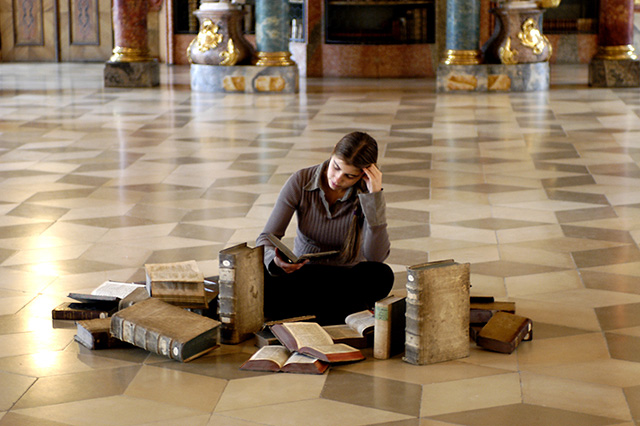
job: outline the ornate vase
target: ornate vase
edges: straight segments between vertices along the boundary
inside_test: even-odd
[[[206,1],[201,4],[199,9],[194,12],[200,22],[199,33],[189,46],[187,52],[190,63],[210,65],[220,65],[227,66],[251,64],[256,52],[242,34],[241,23],[245,12],[236,5],[229,3]]]
[[[552,53],[552,47],[547,37],[542,34],[542,17],[544,10],[539,8],[534,2],[527,2],[513,1],[513,2],[501,2],[497,8],[492,8],[491,13],[497,17],[494,32],[483,48],[484,52],[485,63],[512,64],[532,63],[548,61]]]

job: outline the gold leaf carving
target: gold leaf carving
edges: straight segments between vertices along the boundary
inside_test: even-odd
[[[227,50],[220,53],[220,57],[224,58],[220,65],[228,66],[232,66],[236,64],[238,57],[238,52],[236,49],[232,39],[229,39],[227,45]]]
[[[543,35],[537,26],[537,22],[532,18],[528,18],[521,26],[522,31],[518,33],[518,37],[523,45],[531,49],[536,56],[542,54],[545,48],[549,43],[547,37]]]
[[[500,47],[498,51],[498,54],[502,63],[503,64],[512,65],[518,63],[515,57],[518,51],[511,49],[511,39],[512,38],[508,37],[504,46]]]

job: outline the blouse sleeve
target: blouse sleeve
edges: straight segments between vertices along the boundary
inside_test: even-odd
[[[386,206],[383,191],[372,193],[366,193],[358,194],[365,218],[363,233],[362,253],[367,261],[383,262],[390,255],[390,242],[387,229],[386,212]]]
[[[275,257],[275,246],[267,239],[266,235],[271,233],[279,238],[283,237],[292,217],[298,206],[302,195],[302,186],[300,173],[296,173],[289,178],[282,188],[269,218],[262,232],[258,237],[256,241],[257,246],[264,245],[264,264],[271,273],[270,265]]]

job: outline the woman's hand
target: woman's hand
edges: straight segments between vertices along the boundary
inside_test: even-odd
[[[382,188],[382,173],[374,163],[368,167],[364,168],[363,171],[365,174],[363,178],[367,186],[369,193],[379,192]]]
[[[276,247],[276,255],[274,258],[274,263],[281,269],[286,273],[290,273],[294,272],[298,270],[307,263],[308,263],[309,259],[305,259],[303,262],[297,263],[290,263],[283,259],[280,255],[280,251]]]

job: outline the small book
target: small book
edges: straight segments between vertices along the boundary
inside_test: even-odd
[[[364,359],[364,356],[360,350],[348,345],[340,343],[334,343],[331,337],[318,323],[312,322],[296,322],[294,323],[288,323],[276,324],[271,327],[272,332],[287,349],[292,352],[296,352],[316,358],[329,363],[340,362],[358,361]]]
[[[75,341],[92,350],[114,348],[120,348],[130,346],[129,344],[118,339],[110,335],[110,328],[111,318],[96,318],[94,319],[76,321],[77,329],[75,337]]]
[[[140,283],[120,282],[108,280],[104,282],[90,293],[79,293],[73,292],[68,294],[68,297],[83,302],[98,302],[111,303],[118,306],[118,309],[121,309],[120,302],[137,290],[139,295],[143,293],[138,292],[140,289],[145,290],[145,285]]]
[[[327,370],[329,363],[295,352],[289,351],[285,346],[279,345],[270,345],[261,348],[248,359],[240,368],[245,370],[262,371],[298,373],[313,374],[322,374]]]
[[[479,332],[476,339],[476,343],[482,348],[493,351],[508,354],[512,353],[523,340],[530,340],[532,335],[532,323],[531,319],[521,316],[505,312],[496,312],[483,328]]]
[[[515,302],[502,301],[480,302],[474,302],[472,298],[470,305],[470,316],[469,320],[470,324],[479,325],[485,325],[493,315],[497,312],[515,313]]]
[[[110,331],[114,337],[154,353],[183,362],[188,362],[218,347],[218,338],[220,322],[197,314],[155,298],[151,297],[117,312],[112,316]]]
[[[57,320],[81,320],[97,318],[105,318],[109,317],[117,311],[117,306],[110,303],[105,304],[103,303],[79,302],[63,302],[52,310],[52,319]]]
[[[329,333],[334,343],[343,343],[356,348],[361,349],[369,347],[373,344],[373,335],[375,323],[374,313],[368,310],[352,313],[345,318],[345,324],[327,325],[322,328]]]
[[[405,328],[406,298],[398,296],[391,295],[375,303],[375,329],[373,351],[374,358],[379,359],[387,359],[404,351],[405,339]]]
[[[199,269],[197,263],[193,259],[188,261],[167,263],[149,264],[145,264],[146,280],[146,284],[147,290],[151,296],[157,298],[174,305],[187,308],[199,308],[206,309],[208,306],[205,292],[204,275]]]
[[[273,234],[267,234],[267,237],[271,243],[275,245],[281,253],[281,257],[286,261],[290,263],[298,263],[302,262],[307,259],[322,258],[334,256],[340,253],[337,251],[326,251],[314,253],[308,253],[298,256],[294,254],[292,250],[283,243],[278,237]]]

